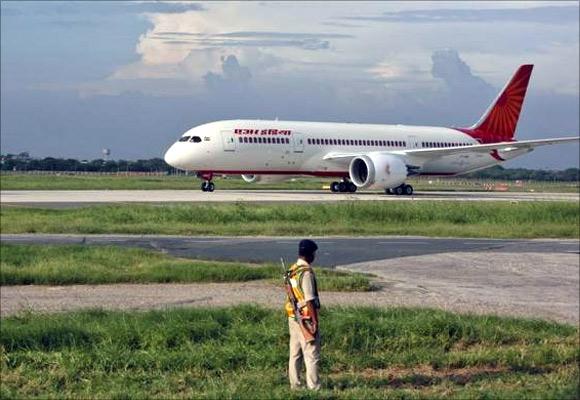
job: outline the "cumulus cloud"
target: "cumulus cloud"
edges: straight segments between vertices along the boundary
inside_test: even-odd
[[[209,72],[202,77],[208,87],[213,90],[234,89],[242,87],[248,83],[252,76],[250,72],[249,68],[240,65],[239,61],[235,55],[228,55],[227,57],[223,57],[221,66],[222,72],[220,73]]]
[[[478,76],[473,75],[470,68],[460,57],[458,52],[453,49],[437,50],[431,55],[432,63],[431,75],[435,78],[442,79],[450,90],[458,94],[462,93],[467,94],[472,93],[481,96],[487,96],[492,94],[495,90],[491,85]]]

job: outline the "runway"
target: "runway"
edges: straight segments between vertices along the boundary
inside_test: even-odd
[[[295,203],[353,201],[504,201],[559,201],[578,202],[580,198],[579,193],[543,193],[519,192],[417,192],[412,196],[395,196],[374,192],[363,192],[352,194],[342,194],[319,190],[300,191],[282,190],[223,190],[218,190],[212,193],[206,193],[196,190],[72,190],[68,191],[58,190],[51,191],[35,190],[20,190],[0,191],[0,204],[5,205],[19,205],[53,207],[70,207],[95,204],[116,203],[210,203],[237,202],[278,203]]]
[[[495,314],[548,319],[578,325],[579,305],[579,240],[508,240],[408,237],[368,237],[364,238],[324,237],[315,239],[320,247],[316,265],[357,272],[372,273],[378,289],[370,292],[348,293],[323,292],[320,297],[324,305],[412,306],[436,308],[465,313]],[[283,302],[283,291],[278,283],[267,282],[187,284],[143,284],[40,286],[2,286],[0,312],[3,317],[25,311],[58,312],[93,307],[109,309],[139,310],[172,307],[218,307],[251,303],[281,309]],[[226,260],[279,262],[279,257],[285,257],[287,262],[292,262],[296,256],[298,238],[284,237],[265,238],[103,235],[1,235],[0,240],[4,243],[111,245],[146,248],[181,257]]]
[[[276,238],[268,237],[203,237],[148,235],[115,235],[111,234],[97,235],[24,234],[1,234],[0,242],[19,244],[61,244],[112,245],[126,247],[136,247],[155,250],[178,257],[226,261],[269,262],[279,263],[281,257],[291,261],[296,255],[299,238],[285,237]],[[515,254],[522,253],[579,254],[580,242],[576,240],[520,240],[410,237],[358,237],[312,237],[319,245],[317,264],[326,267],[404,257],[467,252],[473,253],[490,251]]]

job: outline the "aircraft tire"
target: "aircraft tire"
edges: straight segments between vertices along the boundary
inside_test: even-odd
[[[333,182],[330,184],[330,188],[331,192],[336,193],[339,191],[338,184],[339,186],[338,182]]]
[[[394,193],[395,194],[399,196],[404,194],[403,185],[399,186],[397,188],[393,189]]]
[[[215,184],[213,182],[209,182],[207,185],[207,191],[209,192],[213,192],[215,189]]]
[[[207,190],[207,184],[206,182],[202,182],[201,184],[201,188],[202,192],[206,192]]]
[[[348,187],[346,182],[343,181],[343,182],[338,183],[338,185],[337,187],[339,192],[344,193],[348,191]]]
[[[404,188],[404,194],[408,196],[412,195],[413,193],[413,187],[410,185],[405,185]]]
[[[347,191],[350,193],[355,193],[357,191],[357,187],[354,183],[350,182],[348,182],[347,185]]]

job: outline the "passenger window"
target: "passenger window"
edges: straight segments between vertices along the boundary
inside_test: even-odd
[[[190,136],[184,136],[180,138],[179,141],[180,142],[185,142],[189,140]]]

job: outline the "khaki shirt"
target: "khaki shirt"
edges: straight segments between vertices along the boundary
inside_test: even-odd
[[[318,295],[316,285],[314,272],[306,271],[302,277],[302,283],[301,287],[304,294],[304,302],[318,300]],[[305,266],[310,265],[306,261],[302,259],[297,259],[299,260],[295,263],[299,266]]]

